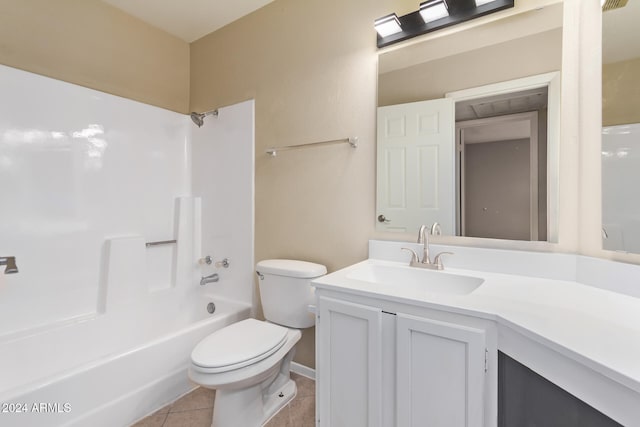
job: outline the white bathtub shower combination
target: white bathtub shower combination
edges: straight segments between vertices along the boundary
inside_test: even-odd
[[[0,125],[0,181],[4,190],[0,203],[0,256],[15,256],[20,273],[0,276],[0,425],[25,426],[85,425],[126,426],[192,388],[186,374],[190,351],[201,338],[215,330],[253,314],[253,100],[221,109],[218,117],[206,117],[204,126],[198,129],[187,116],[0,65]],[[229,269],[198,264],[197,259],[208,254],[216,261],[229,258]],[[199,277],[217,272],[221,281],[200,287]],[[145,243],[170,240],[174,242],[152,247]],[[216,313],[207,312],[207,303],[215,302]]]

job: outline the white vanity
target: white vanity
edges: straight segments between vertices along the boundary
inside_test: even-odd
[[[399,248],[409,246],[419,251],[419,246],[398,242],[370,241],[370,259],[315,280],[317,303],[317,423],[321,426],[496,426],[498,422],[498,351],[504,353],[610,418],[625,426],[640,426],[640,296],[635,288],[640,277],[640,267],[571,255],[458,247],[431,246],[433,251],[449,250],[457,253],[445,259],[445,271],[430,271],[408,266],[409,255]]]

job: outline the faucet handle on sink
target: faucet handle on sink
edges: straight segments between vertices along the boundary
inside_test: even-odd
[[[455,253],[446,251],[438,254],[436,256],[433,263],[436,265],[438,270],[443,270],[444,268],[441,258],[442,255],[452,255]]]
[[[405,250],[411,252],[412,255],[411,256],[410,265],[412,265],[416,264],[420,262],[419,258],[416,252],[412,249],[403,247],[401,250]]]

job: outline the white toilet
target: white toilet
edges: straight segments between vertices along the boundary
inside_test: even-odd
[[[303,261],[274,259],[259,262],[256,266],[264,315],[267,320],[246,319],[219,330],[206,337],[196,346],[191,355],[190,379],[205,388],[216,389],[212,427],[255,427],[263,425],[296,395],[296,383],[290,379],[290,364],[295,352],[295,345],[302,335],[299,329],[311,327],[315,324],[315,318],[308,310],[308,305],[314,304],[314,293],[309,281],[326,274],[326,266]]]

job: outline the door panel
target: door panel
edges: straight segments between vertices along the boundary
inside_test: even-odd
[[[390,222],[378,223],[378,229],[390,231],[414,231],[422,225],[439,222],[444,234],[455,234],[455,194],[454,183],[455,179],[454,158],[455,139],[454,104],[450,98],[387,106],[378,108],[377,152],[378,156],[377,197],[378,215],[383,215]]]

